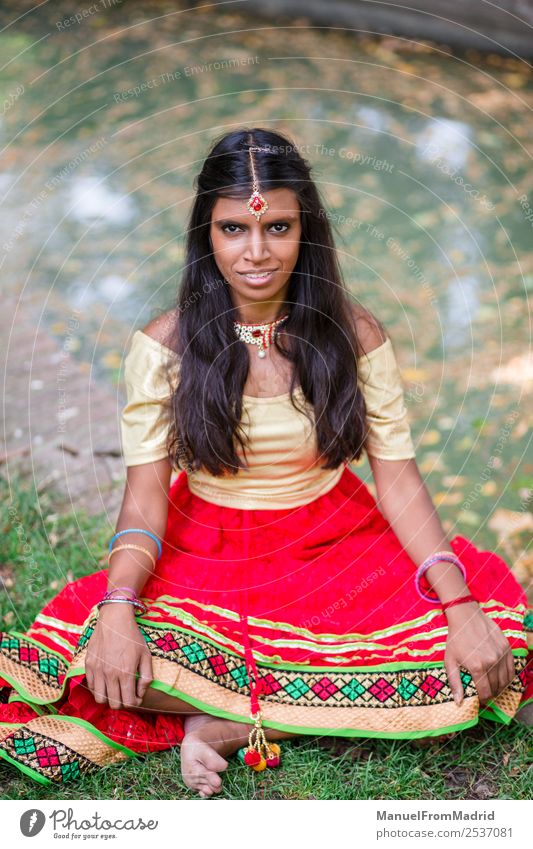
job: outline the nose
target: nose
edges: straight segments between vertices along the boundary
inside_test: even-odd
[[[270,256],[268,245],[261,228],[250,228],[249,234],[243,259],[257,264],[262,262]]]

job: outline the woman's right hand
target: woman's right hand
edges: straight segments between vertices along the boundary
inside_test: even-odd
[[[111,709],[128,708],[138,708],[150,683],[153,679],[151,655],[137,624],[133,606],[125,604],[104,604],[100,609],[99,618],[89,641],[85,661],[85,669],[87,684],[97,703],[108,703]],[[136,671],[139,671],[139,677],[136,681]]]

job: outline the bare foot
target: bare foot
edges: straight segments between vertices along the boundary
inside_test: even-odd
[[[225,758],[247,743],[251,725],[223,719],[202,713],[185,717],[184,721],[185,735],[180,746],[181,766],[182,776],[187,786],[198,791],[201,798],[206,798],[222,790],[222,779],[218,774],[227,768],[228,762]]]

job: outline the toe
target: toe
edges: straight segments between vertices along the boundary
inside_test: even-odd
[[[202,757],[202,761],[207,769],[216,773],[226,770],[229,764],[227,760],[217,753],[214,749],[210,748]]]
[[[208,772],[206,778],[207,776],[207,781],[213,792],[220,792],[222,785],[222,779],[218,774],[213,772]]]
[[[198,789],[199,796],[202,798],[208,798],[212,796],[213,794],[213,789],[208,785],[204,783],[204,784],[200,785]]]
[[[203,785],[208,785],[205,768],[204,770],[200,764],[195,764],[194,767],[185,767],[182,763],[182,768],[181,772],[184,783],[192,790],[196,790]]]

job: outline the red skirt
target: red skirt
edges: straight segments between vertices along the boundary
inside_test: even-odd
[[[443,665],[448,624],[440,606],[419,597],[413,581],[416,569],[364,483],[348,467],[330,492],[297,508],[249,510],[216,505],[191,493],[184,471],[171,486],[168,522],[161,556],[141,595],[149,610],[136,619],[152,655],[153,686],[214,715],[249,723],[256,689],[264,726],[303,734],[416,739],[471,727],[482,717],[507,725],[525,703],[533,700],[532,619],[523,590],[504,561],[492,551],[480,551],[467,537],[455,536],[450,543],[466,567],[469,589],[505,634],[514,654],[516,677],[504,692],[481,709],[473,681],[466,668],[461,672],[465,697],[461,706],[455,705]],[[45,606],[27,632],[3,632],[0,645],[0,756],[43,784],[61,784],[125,759],[179,745],[183,737],[183,720],[178,714],[111,709],[95,702],[85,683],[83,660],[98,616],[96,605],[107,588],[107,568],[71,582]]]

